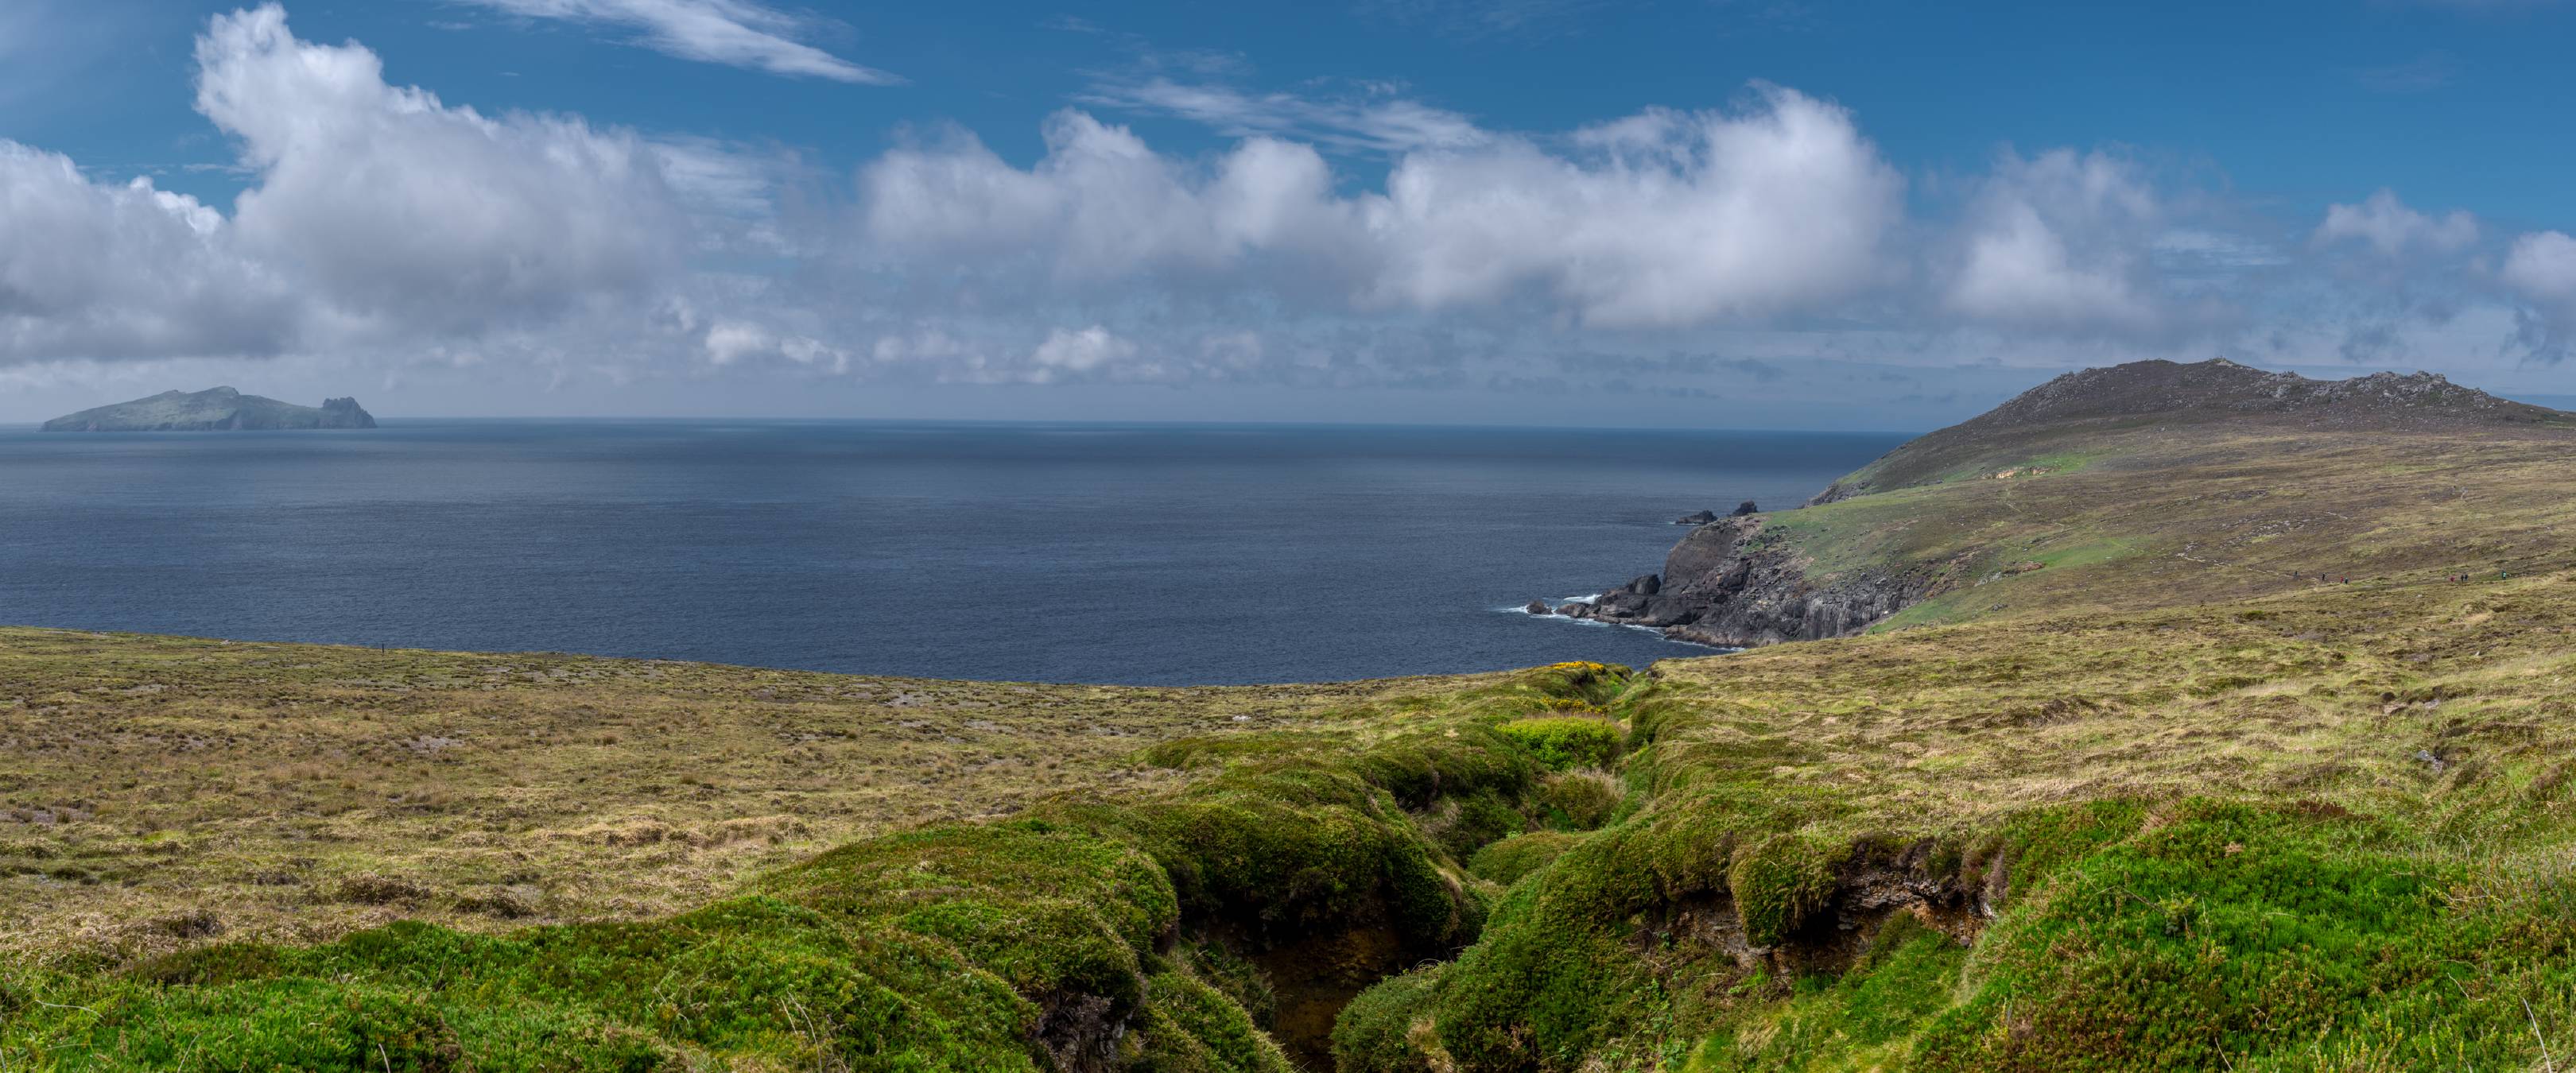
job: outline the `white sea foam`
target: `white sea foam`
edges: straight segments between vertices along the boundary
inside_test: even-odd
[[[1722,653],[1743,651],[1739,648],[1714,645],[1667,636],[1660,627],[1642,625],[1631,623],[1616,623],[1587,618],[1556,617],[1553,613],[1531,614],[1525,605],[1492,608],[1499,613],[1514,613],[1537,617],[1558,619],[1564,623],[1583,627],[1628,629],[1646,632],[1672,643],[1710,649]],[[1569,597],[1557,602],[1591,602],[1591,598]]]

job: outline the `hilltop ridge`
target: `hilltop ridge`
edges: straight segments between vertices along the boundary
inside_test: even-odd
[[[2492,425],[2536,425],[2576,420],[2576,415],[2507,399],[2453,383],[2440,374],[2379,372],[2341,380],[2315,380],[2292,372],[2259,370],[2221,357],[2198,363],[2147,360],[2064,373],[2020,394],[1981,415],[1913,440],[1819,493],[1810,503],[1828,503],[1862,494],[1924,483],[1998,451],[2009,453],[2032,435],[2063,435],[2145,419],[2174,424],[2259,420],[2328,431],[2400,431]]]
[[[2413,501],[2408,521],[2465,514],[2467,490],[2429,479],[2440,463],[2467,457],[2512,457],[2517,464],[2552,465],[2576,444],[2576,415],[2499,398],[2431,373],[2378,373],[2331,382],[2260,370],[2220,358],[2192,364],[2146,361],[2061,374],[1970,420],[1917,438],[1831,485],[1800,509],[1719,519],[1694,529],[1672,548],[1661,571],[1554,610],[1568,617],[1660,629],[1674,639],[1733,648],[1843,636],[1885,624],[1947,621],[2033,606],[2033,597],[2145,607],[2173,597],[2164,585],[2276,588],[2321,569],[2341,577],[2383,562],[2407,565],[2448,553],[2438,529],[2371,536],[2370,511]],[[2173,575],[2170,557],[2208,563],[2211,544],[2242,542],[2274,566],[2265,572]],[[2006,586],[2023,599],[1975,601],[1969,591],[2002,592]],[[2339,509],[2305,502],[2320,487],[2343,501]]]
[[[352,397],[329,398],[319,407],[309,407],[244,393],[227,385],[192,393],[173,390],[140,399],[88,409],[44,422],[43,432],[208,431],[330,429],[375,429],[375,419]]]

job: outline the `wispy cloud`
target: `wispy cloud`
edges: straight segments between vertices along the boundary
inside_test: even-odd
[[[464,0],[469,3],[524,17],[552,19],[627,30],[640,35],[637,43],[672,56],[792,76],[815,77],[856,84],[891,85],[903,83],[901,76],[844,60],[798,39],[813,30],[813,21],[747,0]]]
[[[1454,148],[1484,143],[1490,136],[1464,115],[1388,94],[1385,87],[1367,87],[1359,96],[1316,98],[1281,92],[1250,92],[1215,84],[1189,84],[1158,77],[1136,82],[1102,81],[1075,98],[1085,104],[1165,114],[1197,122],[1229,137],[1271,136],[1306,141],[1334,149],[1397,152],[1431,148]]]

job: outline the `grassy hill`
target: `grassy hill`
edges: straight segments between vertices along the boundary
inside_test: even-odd
[[[2548,413],[2394,419],[2338,396],[2332,420],[2180,396],[2163,417],[2130,401],[1932,441],[1938,462],[1864,469],[1835,501],[1764,517],[1762,534],[1814,573],[1949,570],[1931,596],[1866,634],[1633,669],[1571,664],[1496,675],[1282,688],[1143,690],[921,682],[581,658],[369,651],[20,630],[0,632],[0,1053],[5,1068],[1414,1070],[2545,1069],[2576,1057],[2576,551],[2563,541],[2576,435]]]

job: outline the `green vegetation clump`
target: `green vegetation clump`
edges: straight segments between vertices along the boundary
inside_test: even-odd
[[[1536,831],[1495,842],[1477,851],[1468,863],[1469,871],[1480,879],[1507,886],[1551,863],[1582,839],[1581,835],[1556,831]]]
[[[1430,947],[1472,939],[1482,921],[1482,907],[1442,866],[1440,853],[1388,793],[1343,769],[1315,762],[1243,763],[1165,798],[1129,804],[1065,802],[1041,807],[1036,813],[1138,846],[1162,868],[1195,915],[1242,924],[1265,933],[1297,933],[1356,919],[1384,919],[1412,946]]]
[[[1904,1066],[1915,1030],[1950,1004],[1968,953],[1961,943],[1900,913],[1871,936],[1861,957],[1844,973],[1802,978],[1784,988],[1788,994],[1768,1002],[1749,1002],[1701,1042],[1681,1068],[1692,1073],[1773,1073],[1784,1070],[1888,1068]]]
[[[1562,830],[1593,830],[1611,822],[1627,803],[1626,788],[1618,775],[1599,769],[1581,769],[1551,774],[1541,781],[1533,794],[1533,807],[1547,826]]]
[[[2321,1040],[2333,1064],[2380,1068],[2519,1068],[2537,1041],[2522,1002],[2570,994],[2576,970],[2564,955],[2576,941],[2576,923],[2547,904],[2481,904],[2473,866],[2424,857],[2409,834],[2366,818],[2198,800],[2179,803],[2161,825],[2065,865],[2052,879],[2046,902],[2002,921],[1984,937],[1970,965],[1976,990],[1934,1020],[1919,1040],[1916,1065],[1924,1069],[2065,1068],[2116,1057],[2118,1067],[2140,1069],[2314,1062]]]
[[[1616,724],[1607,718],[1578,716],[1541,716],[1517,719],[1498,725],[1497,730],[1530,752],[1546,768],[1561,771],[1571,768],[1607,766],[1616,759],[1622,736]]]
[[[1337,1019],[1331,1039],[1336,1073],[1415,1073],[1434,1068],[1433,1058],[1447,1058],[1440,1050],[1432,1024],[1426,1014],[1425,1000],[1439,981],[1444,967],[1436,965],[1385,980],[1354,998]]]
[[[1799,835],[1776,835],[1740,849],[1727,875],[1727,886],[1748,942],[1757,947],[1768,947],[1786,940],[1818,910],[1835,891],[1837,867],[1848,849],[1827,848]]]

